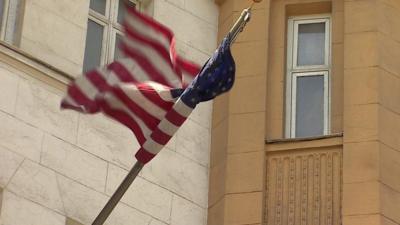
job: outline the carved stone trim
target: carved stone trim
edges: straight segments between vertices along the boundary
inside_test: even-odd
[[[61,90],[65,90],[66,86],[73,78],[73,76],[62,71],[36,58],[14,46],[8,44],[0,40],[0,62],[12,67],[21,72],[25,75],[39,80],[49,85]]]
[[[319,138],[315,137],[310,139],[308,138],[296,140],[294,139],[287,139],[280,141],[273,142],[269,142],[265,145],[265,149],[267,152],[286,151],[291,150],[295,151],[302,150],[308,150],[312,148],[319,149],[317,148],[325,147],[342,146],[343,144],[343,138],[342,136],[332,135],[328,135],[330,136],[326,136]]]
[[[265,220],[267,225],[293,225],[297,224],[302,225],[340,225],[341,190],[341,183],[342,151],[340,147],[333,147],[331,148],[325,148],[295,151],[286,152],[280,151],[271,153],[267,153],[266,190],[266,199]]]

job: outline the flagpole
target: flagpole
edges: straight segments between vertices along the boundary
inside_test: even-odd
[[[110,199],[96,218],[92,224],[93,225],[103,225],[106,220],[113,210],[125,193],[129,187],[135,179],[141,170],[144,166],[144,164],[138,161],[137,161],[133,167],[115,192]]]
[[[138,161],[136,163],[128,174],[115,192],[101,211],[92,224],[93,225],[103,225],[104,223],[123,196],[129,187],[135,179],[145,164]],[[233,26],[230,30],[227,36],[230,40],[231,45],[234,42],[238,34],[243,31],[246,24],[250,21],[251,13],[251,9],[254,3],[258,3],[263,0],[253,0],[253,1],[250,7],[242,11],[241,15]]]
[[[228,40],[229,38],[231,44],[235,41],[238,34],[243,31],[244,28],[248,21],[250,21],[251,15],[251,9],[254,3],[253,1],[253,3],[250,7],[243,10],[239,18],[232,27],[229,32],[227,36]]]

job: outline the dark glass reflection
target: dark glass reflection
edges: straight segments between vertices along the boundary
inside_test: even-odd
[[[306,137],[323,135],[324,127],[324,75],[318,75],[316,76],[303,76],[297,78],[296,101],[296,129],[295,133],[296,137]]]

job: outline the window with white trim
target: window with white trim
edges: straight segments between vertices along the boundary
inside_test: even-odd
[[[121,56],[118,46],[121,41],[123,33],[122,26],[121,24],[124,18],[125,8],[124,2],[127,2],[133,6],[139,7],[139,0],[133,0],[126,1],[122,0],[90,0],[90,4],[88,24],[87,31],[85,52],[83,66],[83,71],[85,72],[96,67],[110,63]]]
[[[331,29],[330,22],[331,20],[329,15],[318,15],[320,16],[294,17],[288,19],[288,42],[286,90],[286,138],[296,138],[318,136],[329,134],[330,120],[330,88],[331,60]]]
[[[20,0],[0,0],[0,39],[10,44],[17,44],[19,36],[20,18],[20,10],[22,7],[22,1]]]

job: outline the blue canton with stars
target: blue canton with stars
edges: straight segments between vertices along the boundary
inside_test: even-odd
[[[229,91],[232,87],[234,83],[235,77],[235,63],[230,50],[230,41],[226,38],[225,38],[213,55],[205,64],[202,68],[199,73],[192,82],[183,92],[181,96],[181,100],[187,105],[193,108],[199,103],[213,99],[217,96],[225,92]]]

